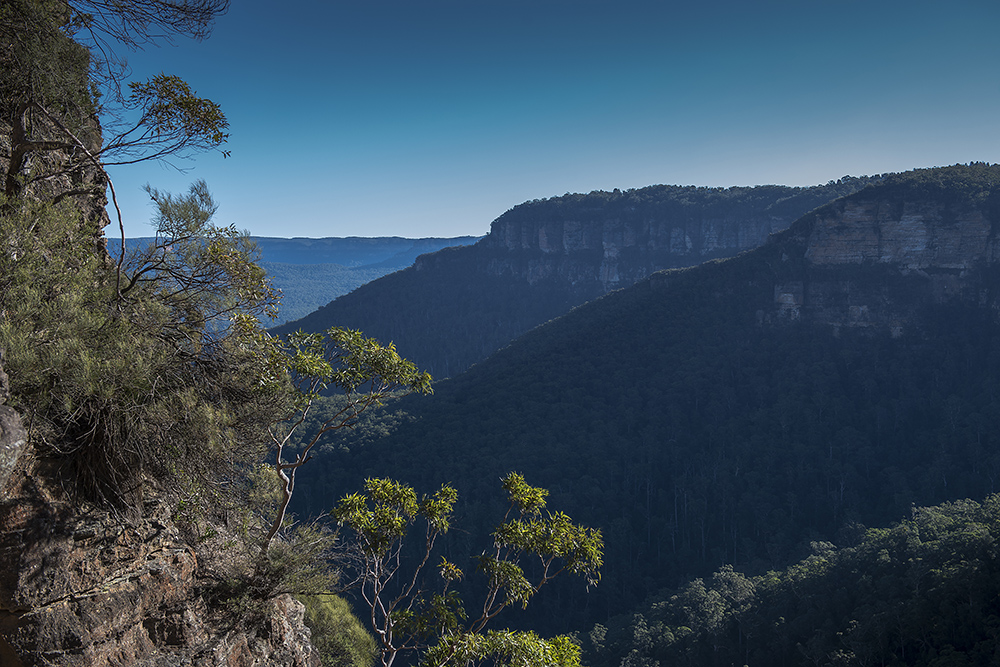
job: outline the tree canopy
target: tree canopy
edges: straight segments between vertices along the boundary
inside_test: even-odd
[[[930,667],[995,664],[998,658],[1000,554],[1000,497],[991,494],[981,502],[962,500],[931,507],[913,508],[909,517],[889,528],[861,530],[852,543],[838,547],[828,542],[812,542],[810,555],[786,568],[749,577],[726,565],[705,579],[698,578],[676,590],[661,593],[634,613],[596,626],[588,633],[587,656],[594,667],[674,665],[681,667],[720,667],[734,664],[803,665],[859,665],[892,664]]]
[[[344,496],[331,513],[353,538],[357,555],[352,570],[380,646],[381,665],[390,667],[402,652],[416,652],[420,664],[429,667],[472,664],[491,659],[497,665],[552,667],[579,667],[579,648],[564,636],[545,641],[533,632],[487,629],[487,625],[504,609],[511,606],[525,608],[542,587],[563,572],[583,577],[590,587],[598,583],[603,555],[602,533],[577,524],[561,512],[543,514],[548,491],[528,485],[521,474],[510,473],[501,480],[510,506],[493,534],[493,542],[476,560],[476,570],[483,576],[485,591],[476,596],[479,602],[468,611],[462,599],[451,587],[466,575],[460,567],[443,556],[436,566],[440,586],[425,581],[425,572],[439,538],[450,531],[457,492],[447,483],[432,495],[418,498],[413,488],[391,479],[368,478],[364,491]],[[422,526],[422,544],[416,545],[414,559],[404,559],[405,540],[411,528]]]

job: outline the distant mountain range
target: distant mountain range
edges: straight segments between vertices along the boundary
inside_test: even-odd
[[[352,237],[300,238],[252,237],[257,244],[262,256],[261,265],[271,277],[274,285],[282,291],[283,297],[276,325],[303,317],[320,307],[366,283],[388,274],[411,266],[420,254],[435,252],[444,248],[475,243],[480,237],[465,236],[450,238]],[[126,248],[143,247],[152,241],[152,237],[126,238]],[[120,239],[108,238],[108,250],[115,256],[121,247]]]
[[[694,265],[712,259],[728,257],[761,245],[773,233],[784,229],[807,211],[878,181],[879,177],[845,178],[820,186],[801,188],[778,186],[715,188],[655,186],[634,190],[579,194],[522,203],[494,220],[489,234],[475,245],[448,249],[420,257],[411,268],[371,282],[302,319],[275,329],[282,334],[297,328],[318,332],[334,325],[357,328],[378,339],[395,343],[400,352],[437,378],[456,375],[529,330],[611,290],[626,287],[658,270]]]

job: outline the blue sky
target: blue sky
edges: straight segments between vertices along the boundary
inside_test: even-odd
[[[220,104],[230,120],[229,159],[208,153],[175,163],[187,172],[152,163],[112,170],[130,236],[149,235],[150,206],[142,184],[180,193],[195,179],[206,179],[220,205],[217,223],[232,224],[260,236],[450,236],[487,234],[491,220],[522,201],[574,192],[665,184],[720,186],[770,184],[811,185],[848,175],[872,174],[973,161],[1000,161],[1000,4],[994,0],[704,0],[687,2],[631,0],[360,0],[349,2],[302,0],[235,0],[209,39],[126,54],[137,80],[162,72],[181,76],[200,94]]]

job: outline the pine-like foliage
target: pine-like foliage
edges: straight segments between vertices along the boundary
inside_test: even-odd
[[[260,456],[264,429],[278,411],[283,396],[264,380],[274,374],[267,356],[254,349],[246,325],[270,305],[274,297],[243,247],[243,237],[230,230],[219,230],[173,201],[169,208],[190,220],[187,229],[166,229],[158,250],[136,257],[121,270],[96,247],[96,232],[69,207],[25,203],[0,219],[4,251],[0,256],[0,340],[16,406],[27,415],[37,452],[58,462],[68,487],[84,497],[119,506],[135,504],[144,481],[154,477],[178,490],[193,484],[207,490],[244,479],[243,464]],[[244,316],[243,326],[229,324],[234,316]],[[189,205],[198,193],[182,199]]]

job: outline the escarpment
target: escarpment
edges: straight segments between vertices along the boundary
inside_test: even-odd
[[[392,340],[403,354],[436,377],[452,376],[480,361],[529,330],[611,290],[627,287],[659,270],[695,265],[711,259],[725,258],[756,247],[812,209],[878,181],[879,177],[846,178],[809,189],[778,186],[715,188],[662,185],[627,191],[600,191],[521,203],[494,220],[489,234],[473,246],[447,249],[419,257],[412,268],[374,281],[334,301],[306,317],[274,330],[279,333],[297,330],[320,331],[334,325],[356,327],[379,339]]]
[[[919,171],[895,177],[883,185],[830,204],[805,217],[780,237],[774,239],[774,251],[781,256],[775,265],[780,279],[775,281],[772,316],[790,319],[804,318],[838,327],[884,328],[899,337],[928,306],[955,303],[997,309],[998,269],[997,227],[1000,222],[1000,196],[993,184],[1000,179],[998,168],[984,165],[958,166],[944,169]]]
[[[808,189],[771,186],[720,188],[656,186],[631,191],[598,192],[530,202],[515,207],[493,222],[490,233],[480,244],[490,251],[485,272],[508,276],[534,284],[551,279],[571,283],[596,294],[627,286],[658,270],[696,265],[710,259],[724,258],[762,245],[770,234],[786,229],[793,221],[812,208],[844,194],[848,194],[877,179],[847,179]]]
[[[638,214],[634,210],[608,213],[607,217],[583,214],[569,219],[519,219],[515,216],[503,216],[495,222],[484,246],[494,250],[484,271],[498,275],[506,275],[534,284],[553,279],[588,288],[591,292],[601,293],[631,284],[657,270],[694,265],[706,260],[728,256],[761,245],[771,233],[787,228],[794,218],[761,210],[735,208],[726,212],[703,211],[692,207],[682,207],[673,215]]]

